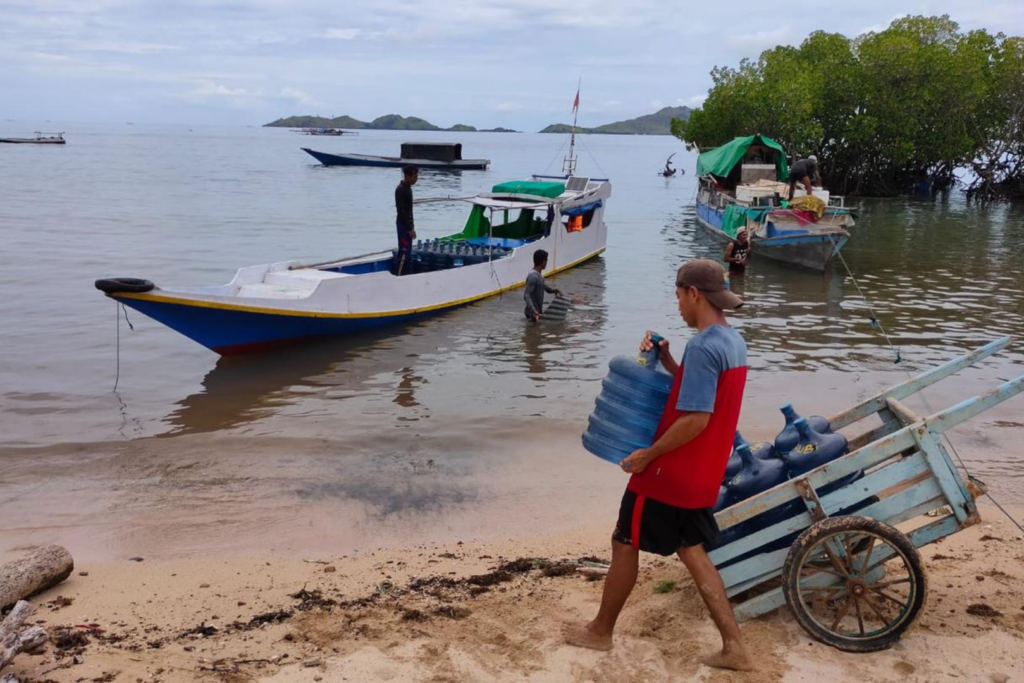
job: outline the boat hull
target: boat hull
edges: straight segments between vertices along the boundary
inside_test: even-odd
[[[820,272],[826,271],[832,261],[849,239],[848,234],[844,231],[830,234],[814,234],[783,236],[755,239],[753,250],[757,258],[763,258]],[[732,239],[721,230],[722,213],[697,200],[697,220],[702,228],[721,242],[728,243]]]
[[[490,162],[485,159],[470,159],[447,162],[428,160],[349,154],[342,155],[325,153],[307,148],[300,148],[326,166],[358,166],[367,167],[398,168],[412,164],[422,169],[445,170],[486,170]]]
[[[240,355],[264,351],[318,337],[356,334],[390,326],[405,324],[430,316],[439,314],[524,286],[524,281],[520,280],[510,285],[493,289],[474,296],[420,309],[364,314],[342,314],[295,310],[268,310],[245,305],[183,299],[156,291],[141,293],[114,293],[109,296],[221,355]],[[579,260],[548,272],[548,276],[569,269],[598,256],[604,251],[603,247]]]
[[[19,144],[66,144],[65,139],[41,139],[19,138],[0,138],[0,143]]]

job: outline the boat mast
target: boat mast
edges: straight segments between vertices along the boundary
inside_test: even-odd
[[[577,160],[574,149],[575,145],[575,139],[578,116],[579,100],[581,81],[581,77],[578,83],[578,88],[573,108],[574,118],[571,133],[569,152],[563,161],[563,174],[567,176],[571,176],[575,175]]]

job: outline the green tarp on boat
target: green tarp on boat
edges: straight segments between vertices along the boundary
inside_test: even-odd
[[[777,179],[781,181],[788,179],[788,169],[785,150],[775,140],[759,135],[744,137],[738,137],[722,146],[704,152],[699,155],[697,165],[697,175],[704,175],[709,174],[723,178],[728,177],[733,170],[742,160],[744,156],[752,145],[763,145],[778,152],[775,161],[778,175]]]
[[[565,186],[563,183],[534,181],[510,181],[495,185],[492,189],[492,193],[500,193],[530,195],[551,198],[556,198],[565,192]]]

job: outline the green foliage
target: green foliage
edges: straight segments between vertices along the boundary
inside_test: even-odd
[[[735,137],[759,133],[779,141],[792,157],[817,154],[826,185],[838,193],[888,196],[908,191],[927,178],[937,189],[947,189],[957,182],[957,170],[998,167],[994,182],[1006,184],[1021,176],[1022,119],[1024,115],[1024,47],[1022,39],[990,34],[983,30],[964,33],[948,16],[897,18],[887,29],[851,38],[818,31],[808,36],[799,47],[782,46],[763,52],[757,61],[742,60],[737,68],[717,67],[712,71],[713,86],[702,109],[693,112],[689,122],[672,121],[672,133],[690,145],[707,150]]]
[[[672,592],[676,589],[676,582],[669,580],[662,580],[653,587],[653,592],[656,594],[666,594]]]

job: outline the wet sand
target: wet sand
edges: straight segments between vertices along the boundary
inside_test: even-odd
[[[929,598],[919,625],[891,650],[871,654],[847,655],[809,639],[785,609],[742,626],[760,668],[752,675],[715,671],[699,664],[699,657],[715,649],[716,635],[697,594],[678,562],[644,556],[639,584],[626,607],[612,652],[600,653],[567,647],[557,638],[560,622],[587,618],[595,611],[602,584],[574,571],[559,572],[558,560],[588,556],[607,558],[608,528],[599,525],[553,535],[445,545],[418,545],[355,556],[321,555],[299,560],[256,558],[80,562],[70,580],[36,598],[37,614],[51,629],[68,624],[88,636],[37,656],[20,655],[12,671],[27,681],[285,681],[294,682],[388,680],[419,681],[743,681],[749,683],[828,680],[833,683],[960,680],[990,682],[1024,680],[1024,538],[992,506],[981,506],[983,522],[923,551],[929,579]],[[547,571],[522,563],[506,564],[507,574],[494,571],[503,563],[523,557],[553,559]],[[677,582],[673,591],[657,595],[653,586],[668,579]]]
[[[470,404],[459,413],[433,411],[428,419],[383,423],[369,415],[360,424],[329,419],[301,425],[270,419],[262,430],[241,429],[194,432],[123,441],[66,444],[36,448],[0,447],[0,559],[20,547],[59,543],[83,561],[118,561],[138,555],[167,560],[200,557],[271,556],[297,560],[312,554],[344,554],[423,542],[484,541],[507,537],[528,537],[612,522],[627,477],[616,467],[584,452],[578,439],[587,416],[562,412],[561,405],[537,402],[535,416],[496,417]],[[795,375],[763,372],[752,375],[739,426],[748,440],[772,439],[778,428],[777,405],[787,399],[829,415],[906,378],[896,371],[853,375],[826,371]],[[1022,431],[1019,396],[995,407],[953,431],[957,452],[1003,504],[1023,504],[1024,474],[1016,443]],[[917,397],[906,402],[922,416],[998,385],[1002,376],[997,366],[983,366],[929,388],[926,405]]]

